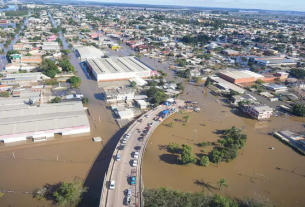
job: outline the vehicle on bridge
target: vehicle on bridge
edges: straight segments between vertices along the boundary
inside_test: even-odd
[[[126,145],[120,145],[119,149],[121,150],[125,150],[124,149]]]
[[[121,154],[117,154],[116,157],[116,161],[120,161],[121,159]]]
[[[135,185],[136,183],[136,176],[137,172],[136,169],[132,169],[131,172],[130,183],[131,185]]]
[[[109,188],[110,189],[112,190],[115,189],[115,181],[113,180],[111,180]]]
[[[139,152],[137,151],[133,153],[135,154],[132,156],[136,159],[140,158],[139,157]]]
[[[132,160],[132,165],[133,167],[137,167],[138,165],[138,161],[136,160]]]

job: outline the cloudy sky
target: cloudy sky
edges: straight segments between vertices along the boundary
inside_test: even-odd
[[[144,4],[167,5],[191,6],[215,7],[230,8],[241,8],[256,9],[279,10],[305,11],[305,0],[249,0],[89,0],[91,1],[105,2],[120,3],[127,3]]]

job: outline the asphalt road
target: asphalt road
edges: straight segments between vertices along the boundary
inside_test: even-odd
[[[158,123],[152,119],[158,114],[166,108],[161,107],[153,111],[147,112],[149,113],[149,117],[143,119],[142,123],[138,122],[129,132],[125,132],[132,134],[127,142],[124,150],[120,150],[119,153],[121,156],[121,161],[115,161],[112,173],[111,180],[116,181],[116,185],[114,190],[109,190],[108,195],[107,203],[106,207],[117,207],[126,205],[126,198],[124,193],[126,189],[132,188],[132,192],[131,203],[132,204],[128,206],[136,206],[136,197],[139,196],[139,189],[138,185],[140,181],[139,177],[137,175],[137,185],[130,185],[130,178],[132,174],[132,170],[137,170],[137,168],[140,167],[141,156],[141,151],[134,149],[138,146],[141,146],[143,141],[139,141],[139,138],[143,136],[147,131],[146,126],[153,121],[154,125]],[[132,160],[135,160],[134,155],[136,151],[140,151],[139,155],[137,167],[132,167]],[[115,159],[115,157],[112,158]]]

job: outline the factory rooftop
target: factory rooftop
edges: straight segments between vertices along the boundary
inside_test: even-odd
[[[95,72],[98,74],[123,73],[130,72],[134,72],[151,71],[151,69],[146,66],[133,57],[119,57],[117,58],[103,58],[87,60],[87,61]]]
[[[48,104],[39,106],[19,105],[6,106],[0,109],[0,140],[7,142],[20,141],[25,140],[29,138],[41,135],[42,136],[54,136],[54,133],[62,133],[69,132],[69,134],[74,134],[79,133],[86,132],[90,131],[89,122],[86,114],[83,109],[82,102],[66,102],[64,103],[52,104]]]

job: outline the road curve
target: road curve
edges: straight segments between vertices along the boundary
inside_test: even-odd
[[[141,174],[141,168],[146,145],[150,136],[154,130],[162,121],[155,121],[154,118],[164,110],[169,109],[175,108],[175,111],[178,111],[178,106],[184,105],[184,101],[178,100],[176,106],[161,106],[155,109],[148,112],[144,115],[139,118],[134,124],[129,127],[125,134],[131,134],[131,135],[127,142],[124,150],[116,149],[113,155],[112,160],[109,166],[108,172],[105,178],[103,190],[101,197],[100,207],[112,207],[129,206],[131,207],[140,206],[141,198],[142,181]],[[132,190],[131,202],[130,205],[126,205],[126,201],[125,190],[131,188]],[[132,173],[137,175],[136,185],[130,185],[130,177]],[[111,180],[115,180],[116,184],[114,191],[109,189],[109,185]],[[121,161],[115,161],[117,153],[121,155]],[[138,161],[138,165],[135,167],[132,166],[133,159]],[[134,152],[138,151],[139,155],[138,159],[134,159]],[[149,123],[152,123],[152,125],[148,131],[147,128]],[[121,142],[124,136],[123,136],[119,142],[117,148],[121,145]],[[140,118],[143,122],[139,122]],[[137,149],[138,146],[141,149]],[[143,138],[142,140],[139,138]]]

